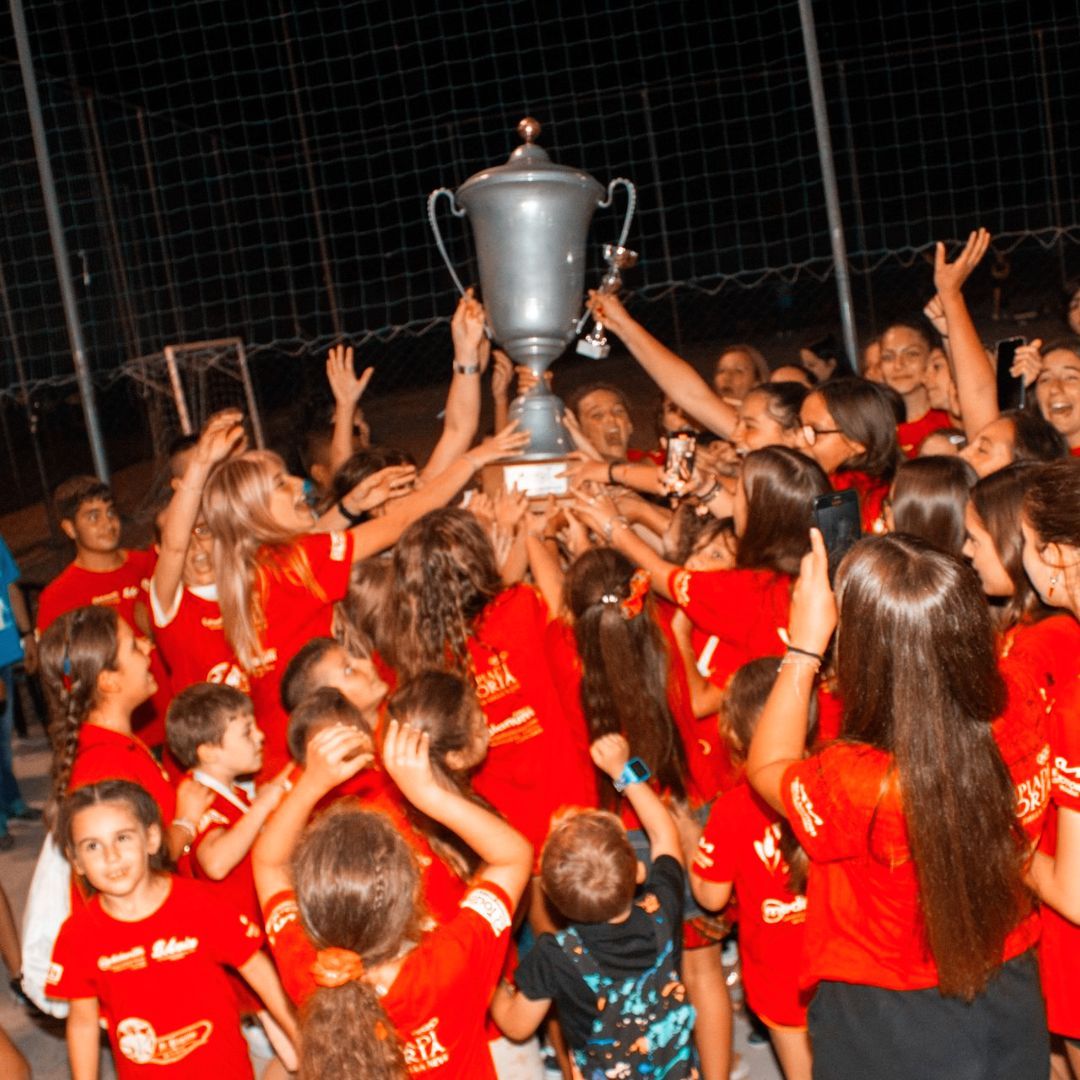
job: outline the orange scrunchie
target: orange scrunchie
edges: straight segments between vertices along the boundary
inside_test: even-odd
[[[649,591],[651,583],[651,576],[648,571],[639,568],[633,574],[629,583],[629,595],[620,604],[621,613],[625,619],[632,619],[641,613],[645,597]]]
[[[361,956],[354,951],[342,948],[332,947],[318,950],[315,962],[311,965],[311,972],[316,983],[321,987],[336,988],[349,982],[361,979],[364,973],[364,966]]]

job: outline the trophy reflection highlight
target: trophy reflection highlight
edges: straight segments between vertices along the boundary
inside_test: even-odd
[[[620,291],[622,284],[621,271],[635,266],[638,259],[638,253],[620,245],[605,244],[603,248],[603,256],[608,265],[608,269],[603,278],[597,292],[603,295],[613,295]],[[597,318],[590,333],[579,341],[576,348],[577,353],[595,359],[606,358],[610,352],[610,344],[605,336],[603,323]]]

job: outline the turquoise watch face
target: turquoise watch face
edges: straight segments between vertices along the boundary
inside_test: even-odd
[[[630,784],[644,782],[651,778],[651,772],[646,764],[639,758],[635,757],[628,760],[615,784],[616,789],[621,792],[624,788]]]

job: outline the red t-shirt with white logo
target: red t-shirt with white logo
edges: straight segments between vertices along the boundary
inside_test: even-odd
[[[548,833],[552,815],[563,806],[591,806],[597,802],[592,762],[565,711],[544,649],[548,612],[536,590],[521,584],[504,591],[488,604],[477,620],[468,642],[474,688],[491,733],[487,756],[473,778],[473,789],[488,801],[539,850]]]
[[[937,970],[926,943],[915,873],[891,754],[864,744],[837,742],[786,769],[780,789],[788,819],[811,861],[807,893],[806,949],[801,982],[807,989],[824,979],[900,990],[924,989],[938,985]],[[1030,840],[1035,841],[1042,829],[1048,804],[1050,752],[1029,694],[1010,685],[1009,705],[993,726],[994,737],[1015,786],[1017,816]],[[1026,915],[1006,939],[1002,959],[1011,959],[1034,945],[1040,933],[1037,914]]]
[[[172,877],[169,895],[153,915],[131,923],[108,916],[96,896],[64,922],[54,947],[46,988],[48,995],[65,999],[97,998],[108,1033],[120,1080],[145,1076],[164,1076],[205,1080],[209,1077],[251,1077],[253,1073],[236,1006],[223,966],[241,967],[258,949],[263,936],[258,927],[238,914],[225,913],[202,884]]]
[[[191,685],[202,682],[228,685],[247,693],[249,687],[248,680],[225,636],[220,608],[215,598],[199,593],[217,594],[211,585],[197,592],[185,587],[179,589],[174,612],[163,612],[151,594],[150,604],[156,644],[169,673],[173,693],[177,694]]]
[[[354,538],[350,532],[304,533],[290,546],[306,560],[317,591],[288,565],[289,547],[261,548],[257,587],[260,591],[265,624],[260,633],[262,663],[258,672],[249,672],[250,691],[258,724],[265,735],[263,767],[258,776],[260,782],[270,779],[290,762],[287,740],[288,715],[280,702],[279,687],[288,663],[311,638],[331,635],[333,613],[332,605],[346,595],[350,577]]]
[[[685,611],[694,626],[692,639],[695,655],[701,656],[707,644],[711,646],[705,666],[707,677],[717,685],[724,686],[730,676],[744,664],[760,657],[784,654],[785,646],[779,632],[787,627],[792,583],[790,576],[765,570],[729,569],[710,571],[693,571],[678,569],[670,574],[668,588],[676,604]]]
[[[1052,856],[1057,850],[1058,814],[1061,809],[1080,813],[1080,625],[1071,615],[1058,615],[1015,628],[1006,643],[1007,653],[1001,665],[1021,666],[1032,674],[1047,710],[1047,731],[1052,755],[1051,808],[1040,843],[1040,850]],[[1041,909],[1040,971],[1046,1004],[1049,1031],[1071,1038],[1080,1038],[1080,928],[1045,904]]]
[[[380,999],[401,1043],[410,1076],[457,1077],[466,1080],[496,1080],[485,1031],[485,1013],[503,967],[510,935],[512,906],[503,890],[491,882],[480,881],[469,890],[462,901],[457,915],[449,922],[427,934],[406,957],[395,980]],[[309,971],[317,953],[301,926],[295,893],[284,890],[271,898],[263,908],[268,938],[285,988],[294,1001],[302,1003],[316,988]]]
[[[708,882],[733,883],[739,900],[739,946],[745,991],[751,1008],[771,1026],[805,1028],[809,995],[799,982],[804,940],[807,897],[792,893],[787,884],[788,867],[780,850],[781,819],[744,780],[715,802],[695,853],[692,872]]]
[[[156,554],[151,551],[121,549],[123,563],[118,569],[100,572],[84,569],[75,562],[70,563],[41,593],[37,615],[37,628],[40,635],[60,615],[83,606],[96,605],[112,607],[133,628],[138,629],[135,613],[136,603],[141,599],[145,602],[142,590],[147,586],[156,562]]]

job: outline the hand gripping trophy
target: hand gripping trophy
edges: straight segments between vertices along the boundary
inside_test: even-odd
[[[438,248],[460,293],[465,290],[446,252],[435,214],[438,198],[448,197],[454,217],[468,216],[473,228],[482,298],[492,336],[516,364],[527,365],[537,377],[534,387],[513,402],[510,413],[532,437],[520,461],[552,464],[574,448],[562,423],[563,404],[549,389],[543,373],[581,330],[587,317],[582,317],[586,236],[594,210],[612,206],[616,187],[626,188],[628,203],[619,242],[603,249],[609,268],[600,287],[604,292],[618,289],[620,270],[635,264],[637,256],[624,247],[636,203],[635,185],[623,178],[612,179],[606,190],[590,175],[578,169],[552,163],[546,151],[534,143],[540,131],[539,122],[527,117],[516,128],[523,141],[504,164],[475,173],[454,192],[440,187],[428,198],[428,214]],[[557,471],[550,467],[514,476],[518,486],[536,495],[552,490],[550,475]],[[588,340],[598,342],[587,355],[605,355],[602,327],[597,326]]]

